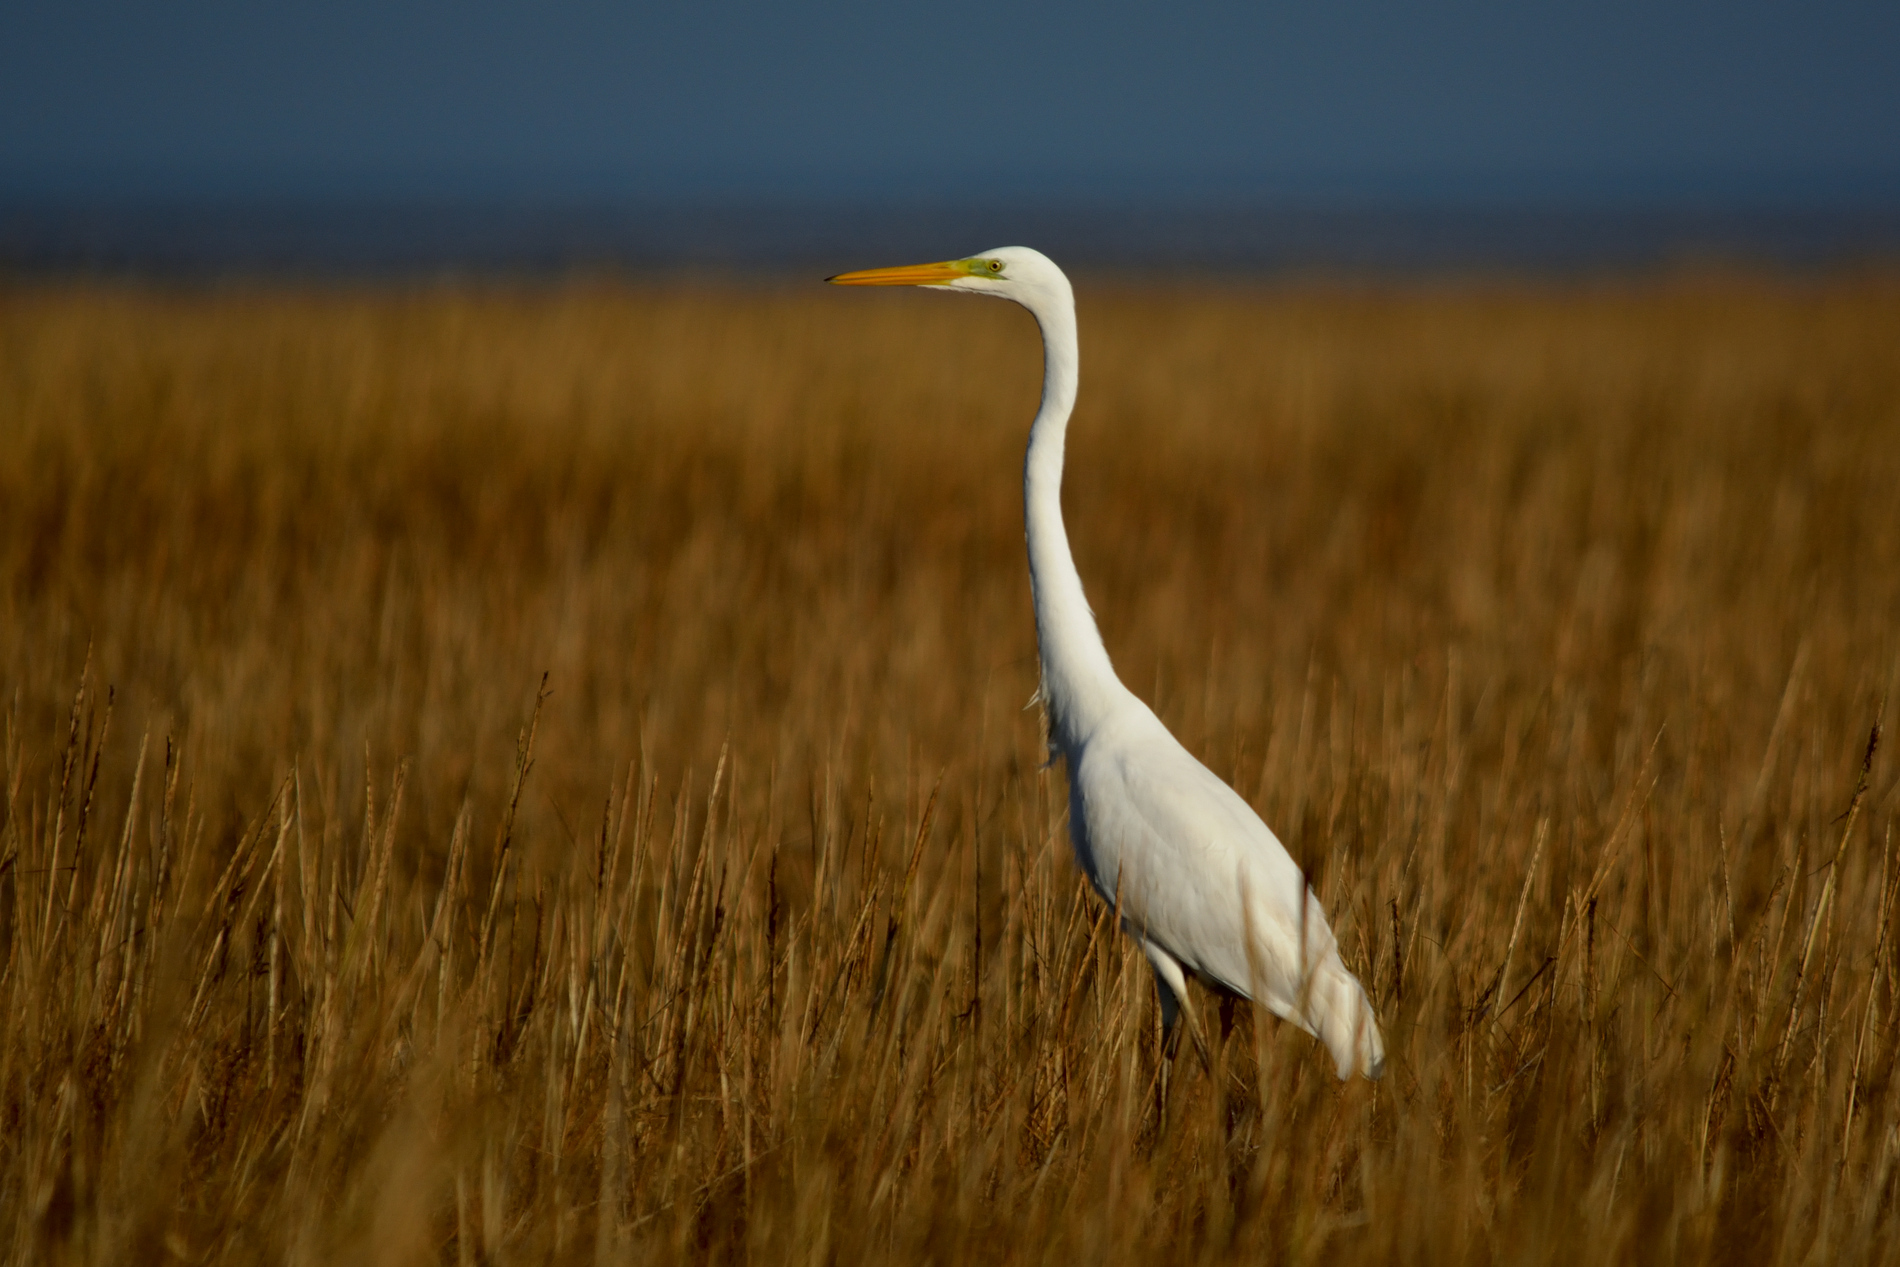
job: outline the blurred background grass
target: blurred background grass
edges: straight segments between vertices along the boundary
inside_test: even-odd
[[[1040,374],[1031,320],[1000,304],[613,282],[347,287],[13,284],[0,305],[0,677],[7,711],[0,920],[6,955],[0,1192],[15,1261],[654,1258],[1222,1258],[1878,1260],[1893,1233],[1897,1133],[1892,765],[1867,742],[1900,668],[1900,283],[1882,272],[1807,279],[1710,272],[1639,282],[1081,288],[1084,388],[1071,436],[1066,504],[1079,565],[1119,670],[1187,744],[1255,804],[1311,872],[1393,1039],[1393,1071],[1379,1087],[1335,1085],[1304,1039],[1264,1020],[1157,1099],[1151,988],[1068,861],[1061,771],[1042,771],[1017,477]]]

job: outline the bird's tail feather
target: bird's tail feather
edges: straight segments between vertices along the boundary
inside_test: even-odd
[[[1260,934],[1267,921],[1256,923],[1248,874],[1243,867],[1237,876],[1246,928],[1245,941],[1248,951],[1249,996],[1265,1004],[1269,1010],[1316,1036],[1328,1047],[1342,1081],[1359,1072],[1371,1080],[1381,1077],[1385,1058],[1384,1043],[1375,1014],[1360,982],[1341,962],[1336,942],[1315,896],[1307,889],[1297,955],[1275,956],[1273,946]],[[1307,964],[1304,976],[1290,969],[1289,959]]]
[[[1306,1025],[1326,1045],[1332,1055],[1339,1078],[1345,1080],[1357,1073],[1376,1080],[1383,1071],[1385,1056],[1384,1043],[1374,1012],[1361,984],[1336,958],[1317,966],[1310,981],[1306,1002]]]

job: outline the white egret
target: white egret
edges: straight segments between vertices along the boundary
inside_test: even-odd
[[[1151,963],[1171,1050],[1185,1000],[1187,975],[1262,1005],[1318,1037],[1329,1049],[1339,1077],[1378,1076],[1385,1061],[1381,1030],[1362,986],[1341,961],[1335,938],[1299,866],[1247,802],[1185,750],[1147,706],[1123,685],[1113,671],[1073,561],[1061,514],[1060,487],[1066,430],[1079,385],[1079,352],[1072,287],[1060,268],[1036,250],[1008,246],[962,260],[846,273],[827,279],[845,286],[913,285],[1014,300],[1037,318],[1044,344],[1045,372],[1040,409],[1031,427],[1025,464],[1026,537],[1041,666],[1040,692],[1053,752],[1066,762],[1070,791],[1069,830],[1078,862],[1103,900],[1113,905]]]

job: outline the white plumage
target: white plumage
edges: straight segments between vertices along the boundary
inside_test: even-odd
[[[1080,379],[1073,290],[1059,267],[1035,250],[1007,246],[962,260],[843,274],[829,280],[845,285],[921,285],[1010,299],[1028,309],[1039,322],[1045,350],[1044,389],[1025,460],[1026,533],[1041,663],[1040,697],[1048,719],[1052,754],[1065,760],[1070,782],[1070,830],[1078,861],[1102,899],[1120,908],[1123,927],[1142,947],[1153,967],[1166,1030],[1172,1039],[1185,997],[1187,974],[1260,1004],[1318,1037],[1329,1049],[1340,1077],[1380,1075],[1384,1060],[1383,1040],[1365,991],[1340,960],[1335,938],[1299,867],[1251,807],[1180,745],[1149,708],[1121,683],[1112,669],[1074,565],[1061,515],[1060,491],[1065,435]]]

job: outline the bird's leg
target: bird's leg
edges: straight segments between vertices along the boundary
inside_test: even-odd
[[[1179,1044],[1179,1001],[1157,967],[1155,973],[1158,1000],[1161,1014],[1161,1028],[1160,1039],[1156,1049],[1156,1065],[1152,1086],[1154,1093],[1154,1109],[1157,1134],[1165,1133],[1172,1067]]]
[[[1183,1009],[1176,1012],[1175,1023],[1164,1028],[1154,1084],[1156,1095],[1155,1105],[1158,1128],[1165,1131],[1168,1120],[1168,1109],[1171,1102],[1173,1079],[1180,1047],[1181,1033],[1185,1028],[1201,1067],[1213,1078],[1215,1068],[1205,1039],[1192,1013]]]
[[[1151,962],[1160,1010],[1162,1031],[1161,1054],[1170,1061],[1179,1047],[1179,1026],[1182,1010],[1184,981],[1180,981],[1180,969],[1153,945],[1144,941],[1143,948]]]
[[[1160,1013],[1161,1027],[1153,1086],[1155,1095],[1154,1108],[1158,1135],[1166,1131],[1174,1062],[1180,1045],[1182,1012],[1182,999],[1169,979],[1170,974],[1164,966],[1164,958],[1157,955],[1156,949],[1143,943],[1153,966]]]
[[[1214,1064],[1212,1055],[1201,1026],[1196,1018],[1190,1013],[1185,1020],[1197,1056],[1204,1071],[1212,1077],[1214,1073]]]
[[[1238,996],[1222,991],[1219,1000],[1219,1012],[1221,1035],[1221,1043],[1224,1048],[1231,1034],[1234,1025],[1235,1013]]]
[[[1178,963],[1152,943],[1144,941],[1143,947],[1151,961],[1161,1008],[1163,1031],[1162,1054],[1170,1063],[1179,1049],[1181,1025],[1185,1025],[1202,1065],[1211,1072],[1212,1063],[1204,1035],[1196,1017],[1185,998],[1186,986],[1185,978]]]
[[[1220,1042],[1216,1053],[1218,1062],[1215,1074],[1216,1092],[1220,1097],[1223,1120],[1231,1124],[1232,1116],[1229,1106],[1229,1042],[1234,1026],[1237,995],[1221,990],[1218,999],[1218,1011],[1220,1026]]]
[[[1184,1030],[1191,1041],[1194,1052],[1204,1070],[1212,1074],[1214,1065],[1206,1037],[1196,1015],[1183,999],[1175,999],[1173,1007],[1164,1006],[1163,1056],[1171,1063],[1178,1054],[1181,1043],[1181,1035]]]
[[[1181,1032],[1180,1028],[1181,1012],[1179,999],[1164,983],[1158,982],[1158,991],[1161,1009],[1162,1036],[1161,1045],[1161,1055],[1171,1061],[1179,1050]]]

